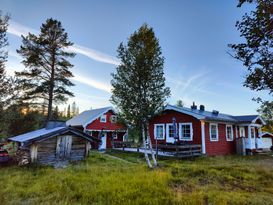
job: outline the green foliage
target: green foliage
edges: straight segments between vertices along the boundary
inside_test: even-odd
[[[21,72],[16,72],[16,74],[21,80],[22,87],[24,91],[25,95],[23,99],[25,101],[37,104],[44,103],[45,99],[48,103],[47,120],[52,119],[53,103],[58,104],[67,101],[67,97],[72,96],[74,94],[65,88],[73,86],[73,83],[68,79],[74,76],[73,75],[70,70],[73,66],[67,59],[76,55],[74,53],[68,52],[68,48],[73,45],[68,39],[68,35],[62,26],[60,21],[54,20],[51,18],[46,20],[46,23],[42,24],[39,35],[29,34],[26,36],[22,36],[22,44],[20,48],[17,52],[24,58],[23,63],[27,69]]]
[[[271,95],[273,92],[273,48],[273,43],[272,14],[273,14],[272,10],[273,0],[240,0],[238,7],[241,7],[245,3],[253,3],[256,7],[256,9],[250,13],[246,13],[243,17],[241,21],[236,23],[237,28],[241,34],[245,41],[243,43],[235,44],[230,44],[229,46],[235,54],[235,58],[243,62],[244,66],[247,66],[248,72],[244,85],[248,87],[253,90],[257,90],[258,91],[263,90],[268,91]]]
[[[261,106],[258,110],[258,111],[261,115],[264,120],[265,120],[266,124],[267,125],[263,127],[263,130],[266,131],[273,133],[273,102],[267,101],[263,101]]]
[[[182,100],[178,100],[176,104],[176,106],[180,107],[184,107],[184,102]]]
[[[0,200],[2,204],[83,204],[165,204],[246,204],[273,204],[272,196],[273,192],[273,158],[269,156],[250,156],[246,157],[236,156],[201,158],[193,160],[178,160],[172,159],[160,161],[161,166],[152,170],[148,169],[145,165],[143,156],[136,153],[129,153],[112,151],[107,153],[115,157],[113,157],[103,154],[95,153],[91,153],[90,157],[84,162],[74,164],[65,169],[54,169],[50,167],[41,167],[37,166],[23,167],[12,167],[0,168],[0,180],[2,185],[0,191]],[[113,158],[118,156],[120,159]]]
[[[130,124],[137,126],[147,122],[149,118],[153,117],[157,111],[158,111],[163,107],[167,97],[171,94],[169,88],[165,86],[165,81],[163,68],[164,66],[164,58],[162,55],[161,48],[152,28],[145,24],[144,24],[135,32],[131,35],[126,45],[121,43],[117,51],[121,63],[117,68],[117,72],[112,75],[113,79],[111,83],[113,87],[111,101],[117,106],[120,111],[121,115]]]

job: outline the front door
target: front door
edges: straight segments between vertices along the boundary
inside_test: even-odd
[[[59,136],[57,139],[56,156],[58,160],[67,160],[71,157],[70,156],[72,141],[72,136]]]
[[[175,141],[174,134],[173,124],[167,124],[166,129],[166,143],[169,143],[174,144]]]
[[[99,147],[99,150],[105,150],[106,149],[107,139],[107,133],[103,133],[101,137],[101,143]]]

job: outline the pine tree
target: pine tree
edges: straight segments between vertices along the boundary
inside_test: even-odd
[[[6,33],[8,28],[9,15],[2,15],[1,10],[0,12],[0,113],[4,106],[6,98],[9,93],[9,82],[6,75],[5,68],[5,63],[7,59],[7,50],[4,48],[8,45],[8,41]]]
[[[71,115],[72,117],[76,115],[76,109],[77,109],[75,101],[72,103],[71,110]]]
[[[184,102],[182,100],[178,100],[176,104],[176,106],[181,107],[185,106],[184,105]]]
[[[46,23],[42,24],[39,35],[29,34],[26,36],[22,36],[22,44],[20,48],[17,52],[24,58],[23,63],[27,69],[21,72],[16,72],[16,74],[19,78],[25,92],[24,101],[30,102],[39,106],[45,99],[48,103],[47,108],[47,121],[52,118],[52,105],[61,103],[67,101],[69,96],[74,96],[73,93],[66,89],[66,88],[74,85],[68,78],[74,77],[70,70],[73,66],[67,59],[75,56],[75,54],[67,51],[66,49],[73,44],[68,40],[68,36],[61,24],[61,22],[51,18],[46,20]]]
[[[157,163],[152,148],[150,138],[148,134],[148,125],[149,119],[153,117],[156,113],[158,111],[163,108],[167,97],[170,95],[170,89],[165,86],[165,81],[163,68],[164,66],[164,61],[158,39],[155,36],[153,29],[146,24],[144,24],[135,32],[129,38],[127,45],[121,43],[117,51],[121,63],[117,68],[116,74],[111,74],[113,78],[111,82],[113,87],[111,101],[116,105],[124,119],[135,126],[141,128],[143,141],[145,150],[145,157],[149,167],[152,167],[148,155],[146,151],[147,143],[149,143],[150,150],[156,167]]]
[[[67,112],[66,118],[67,116],[67,118],[71,118],[71,116],[70,105],[68,105]]]
[[[59,110],[58,106],[56,106],[53,112],[52,119],[57,120],[58,120],[60,116],[59,111]]]

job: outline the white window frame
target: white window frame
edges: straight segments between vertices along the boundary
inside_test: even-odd
[[[116,123],[117,121],[117,116],[115,115],[111,115],[110,119],[111,123]]]
[[[256,132],[255,127],[251,127],[250,131],[250,135],[251,139],[255,139],[256,137]],[[253,129],[254,136],[252,138],[252,131]]]
[[[228,124],[226,126],[226,141],[233,141],[234,139],[233,126]],[[231,127],[231,139],[228,138],[228,127]]]
[[[193,141],[193,132],[192,123],[179,123],[179,139],[185,141]],[[184,138],[182,135],[182,126],[184,125],[190,125],[190,138]]]
[[[154,124],[154,139],[161,140],[165,140],[165,124],[161,123],[162,124]],[[158,138],[157,135],[157,127],[159,126],[163,126],[163,138]]]
[[[101,115],[100,120],[101,123],[106,123],[107,121],[107,117],[104,113],[104,115]]]
[[[218,124],[216,123],[210,123],[209,126],[210,140],[211,141],[219,141],[219,137]],[[211,126],[216,126],[216,139],[213,139],[212,136],[211,130]]]
[[[239,129],[239,136],[242,137],[246,137],[245,134],[245,127],[240,126]],[[243,135],[241,135],[241,130],[243,130]]]

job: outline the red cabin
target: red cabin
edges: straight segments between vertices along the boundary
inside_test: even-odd
[[[85,111],[74,117],[66,122],[67,126],[72,126],[82,130],[92,136],[101,139],[101,144],[96,146],[100,149],[112,148],[112,141],[124,141],[127,136],[127,127],[123,124],[117,122],[117,114],[115,110],[111,107],[106,107],[104,108],[94,109]]]
[[[172,144],[176,143],[183,144],[201,145],[202,149],[202,153],[210,156],[217,155],[231,154],[236,152],[236,138],[244,138],[244,149],[247,151],[253,151],[262,148],[262,142],[260,134],[261,132],[261,127],[265,124],[261,117],[257,115],[238,116],[234,116],[220,113],[216,111],[209,112],[205,110],[205,106],[201,105],[199,110],[195,104],[189,108],[167,105],[162,113],[152,119],[149,123],[149,133],[151,138],[152,144],[156,144],[156,138],[158,144]]]

